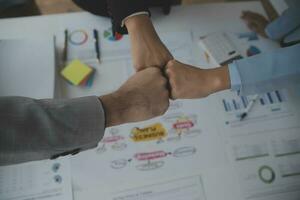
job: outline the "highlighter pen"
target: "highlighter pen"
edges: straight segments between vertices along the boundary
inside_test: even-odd
[[[250,102],[245,110],[240,116],[240,121],[241,121],[246,118],[248,114],[251,110],[253,108],[254,104],[257,100],[258,99],[258,95],[255,95],[254,97]]]

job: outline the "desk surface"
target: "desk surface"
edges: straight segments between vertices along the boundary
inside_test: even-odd
[[[239,18],[241,11],[246,9],[262,13],[264,13],[262,6],[259,2],[246,2],[240,3],[201,4],[178,6],[173,7],[170,15],[166,16],[156,9],[153,12],[152,20],[157,30],[162,31],[185,30],[201,26],[201,30],[205,33],[215,29],[226,30],[230,30],[247,31],[246,27]],[[52,35],[63,29],[67,26],[74,24],[78,25],[82,25],[86,22],[96,25],[107,25],[111,22],[108,18],[100,17],[95,17],[95,16],[85,12],[79,12],[77,13],[63,14],[39,16],[7,19],[1,19],[0,22],[1,27],[0,34],[0,39],[11,38],[29,38],[46,35]]]
[[[249,10],[264,13],[262,6],[257,2],[245,2],[241,3],[227,3],[184,6],[174,6],[170,15],[164,16],[156,10],[153,11],[152,19],[159,34],[167,32],[186,31],[192,31],[194,38],[198,38],[198,36],[217,31],[244,32],[248,31],[246,26],[239,17],[242,10]],[[99,27],[106,27],[110,26],[110,20],[102,17],[97,17],[85,12],[80,13],[64,14],[25,18],[0,20],[0,38],[31,38],[48,35],[59,35],[65,28],[70,26]],[[227,159],[227,164],[216,166],[213,168],[202,169],[201,174],[201,178],[202,186],[205,190],[206,199],[243,199],[239,191],[243,185],[239,185],[237,175]],[[210,124],[216,132],[212,131],[207,135],[217,135],[212,141],[223,141],[222,134],[217,133],[217,125],[205,118],[210,115],[209,111],[219,107],[215,105],[216,101],[211,98],[211,102],[206,102],[210,100],[204,100],[197,104],[201,110],[202,115],[200,117],[204,124]],[[79,182],[75,182],[73,186],[74,194],[74,199],[92,199],[103,197],[101,192],[110,188],[105,188],[105,182],[102,186],[97,185],[89,190],[82,190]],[[83,168],[75,164],[81,161],[76,161],[77,158],[73,158],[72,173],[80,173],[85,176]],[[256,187],[255,182],[247,182],[247,187]],[[100,167],[97,175],[101,177],[101,173],[108,173]],[[117,74],[119,69],[111,68],[111,74]],[[188,174],[190,172],[184,171],[178,171],[178,175]],[[92,161],[88,159],[88,152],[82,156],[87,155],[87,165]],[[61,48],[62,41],[58,40],[58,47]],[[223,132],[230,134],[230,131],[224,129]],[[189,101],[190,106],[197,105]],[[215,115],[222,118],[223,114]],[[76,93],[70,93],[70,97]],[[209,145],[203,143],[203,147]],[[206,105],[210,105],[209,110]],[[262,140],[262,135],[258,137]],[[255,128],[260,128],[260,125]],[[170,176],[175,176],[175,173]]]
[[[242,10],[246,9],[259,12],[264,13],[263,9],[260,3],[256,2],[246,2],[244,3],[230,3],[210,4],[183,6],[174,6],[170,15],[165,16],[157,9],[153,10],[152,20],[159,34],[168,32],[191,31],[195,34],[193,38],[212,32],[222,30],[220,31],[241,32],[248,31],[248,29],[239,17]],[[60,56],[63,49],[63,33],[66,28],[71,27],[97,28],[102,29],[110,26],[110,19],[102,17],[98,17],[85,12],[77,12],[79,13],[51,15],[0,20],[0,39],[17,38],[39,38],[56,36],[57,61],[57,65],[60,65]],[[95,88],[82,90],[71,86],[62,82],[57,77],[56,84],[56,97],[68,98],[81,96],[105,94],[114,90],[124,82],[127,77],[123,75],[125,72],[121,69],[116,67],[112,68],[110,63],[102,62],[103,73],[107,74],[102,79],[94,81]],[[119,81],[111,81],[112,76]],[[53,98],[53,96],[45,96],[45,98]],[[47,76],[47,74],[43,74],[40,76]],[[111,87],[105,87],[109,85]]]

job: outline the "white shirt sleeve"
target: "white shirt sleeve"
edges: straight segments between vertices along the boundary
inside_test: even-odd
[[[125,23],[126,20],[131,17],[139,15],[148,15],[149,17],[149,13],[145,11],[140,11],[142,12],[137,12],[132,14],[128,16],[124,19],[123,19],[121,23],[121,27],[124,27]]]

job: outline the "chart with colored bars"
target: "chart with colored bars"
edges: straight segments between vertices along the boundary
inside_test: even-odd
[[[245,96],[241,96],[237,98],[227,99],[222,99],[222,101],[224,108],[225,111],[228,112],[242,111],[247,108],[248,105],[252,98],[250,97]],[[276,91],[265,93],[267,94],[260,95],[260,97],[258,99],[260,105],[262,106],[280,103],[287,101],[287,97],[285,95],[284,90],[276,90]]]
[[[281,89],[257,95],[243,96],[238,95],[236,92],[228,91],[223,92],[218,94],[217,104],[217,108],[216,113],[220,114],[221,118],[221,126],[225,125],[226,129],[230,130],[230,136],[237,135],[249,134],[249,130],[252,134],[253,133],[264,130],[264,131],[276,129],[279,129],[295,126],[298,124],[297,111],[298,106],[293,103],[294,102],[292,92],[288,89]],[[241,115],[249,108],[251,101],[252,103],[254,98],[255,101],[252,106],[246,117],[241,121]]]

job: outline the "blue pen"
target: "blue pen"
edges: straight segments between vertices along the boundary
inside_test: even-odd
[[[93,30],[95,42],[95,48],[97,56],[98,61],[100,62],[100,51],[99,42],[99,38],[98,31],[95,29]]]

